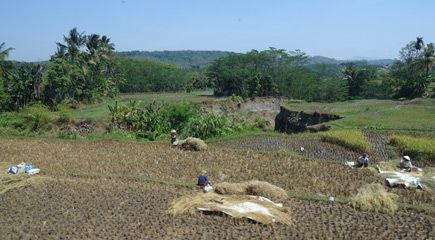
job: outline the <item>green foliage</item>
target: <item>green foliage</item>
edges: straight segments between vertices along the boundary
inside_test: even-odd
[[[70,139],[70,136],[64,131],[58,131],[57,133],[57,137],[61,139]]]
[[[227,116],[214,113],[207,114],[203,114],[192,117],[187,123],[183,130],[182,135],[184,137],[194,137],[199,138],[204,140],[213,137],[221,135],[226,135],[234,132],[236,128],[231,121]]]
[[[370,143],[365,139],[364,135],[361,131],[357,130],[335,130],[337,131],[333,131],[323,132],[321,135],[322,140],[325,141],[335,143],[350,149],[351,150],[358,152],[368,152],[370,149]]]
[[[417,41],[412,41],[402,48],[400,52],[401,58],[393,64],[391,68],[391,76],[397,81],[396,85],[400,89],[393,95],[397,98],[407,97],[408,98],[413,98],[422,96],[429,87],[430,83],[434,81],[434,77],[432,75],[433,66],[435,63],[435,51],[434,44],[430,43],[425,46],[422,38],[417,36]]]
[[[131,51],[117,52],[116,55],[122,58],[129,58],[137,60],[149,60],[157,62],[169,63],[179,68],[184,69],[201,70],[209,65],[214,60],[219,58],[228,56],[231,52],[217,51],[199,51],[185,50],[183,51],[154,51],[150,52],[146,51]]]
[[[237,104],[238,107],[241,107],[243,103],[243,98],[240,96],[238,96],[234,94],[233,94],[228,98],[232,101]]]
[[[150,140],[154,140],[163,133],[163,117],[160,110],[161,110],[162,106],[156,107],[154,100],[147,108],[143,109],[139,109],[140,102],[130,100],[130,105],[120,104],[119,106],[117,100],[113,106],[108,105],[111,115],[111,129],[114,130],[118,129],[122,129],[126,131],[130,131],[135,132],[137,136],[146,138]]]
[[[434,162],[435,158],[435,139],[425,138],[418,138],[409,136],[399,135],[392,135],[389,139],[390,144],[396,146],[402,154],[411,156],[413,158]]]
[[[178,103],[166,103],[161,111],[163,118],[165,121],[165,125],[164,127],[166,131],[172,129],[176,129],[180,130],[184,128],[184,126],[190,118],[196,115],[200,112],[201,108],[200,103],[182,101]]]
[[[16,112],[5,112],[0,114],[0,127],[4,128],[11,127],[15,129],[22,130],[26,128],[27,126],[25,120],[22,113]]]
[[[331,74],[330,72],[323,74],[326,70],[324,65],[321,70],[314,67],[308,67],[306,63],[307,59],[306,54],[299,51],[287,52],[282,49],[270,48],[272,49],[260,52],[253,50],[245,54],[232,54],[227,57],[215,60],[207,69],[206,75],[208,76],[214,88],[214,95],[219,96],[235,95],[245,98],[251,97],[283,95],[310,101],[340,101],[346,99],[347,95],[346,87],[346,83],[338,77],[337,73]]]
[[[187,87],[188,80],[184,72],[170,64],[166,63],[153,62],[148,60],[137,60],[120,58],[118,63],[120,63],[118,67],[121,73],[126,80],[120,85],[120,92],[145,92],[178,91],[183,90]]]
[[[56,105],[56,109],[58,112],[58,121],[62,123],[69,123],[71,119],[71,111],[72,103],[70,103],[74,100],[70,99],[65,99],[60,103]]]
[[[35,131],[38,130],[48,130],[51,128],[51,124],[53,120],[52,117],[50,110],[44,105],[40,103],[34,103],[24,108],[23,113],[27,122],[32,126],[31,129]]]

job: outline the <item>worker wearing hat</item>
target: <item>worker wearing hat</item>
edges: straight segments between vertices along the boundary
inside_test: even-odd
[[[171,144],[175,144],[173,143],[175,142],[177,137],[178,137],[178,135],[176,131],[177,130],[172,129],[171,132]]]
[[[405,157],[404,155],[400,161],[400,165],[399,166],[402,171],[405,171],[410,172],[412,167],[412,165],[411,160],[409,156],[405,155]]]

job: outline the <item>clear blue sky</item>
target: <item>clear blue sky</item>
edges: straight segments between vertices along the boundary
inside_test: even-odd
[[[176,50],[218,50],[244,53],[253,49],[261,51],[273,47],[280,49],[291,50],[299,49],[311,56],[319,55],[339,59],[349,59],[356,56],[379,58],[397,58],[401,48],[417,37],[423,37],[424,43],[435,42],[435,1],[430,0],[262,0],[75,0],[1,0],[0,29],[0,43],[5,42],[7,47],[16,48],[10,53],[9,60],[32,61],[46,61],[56,50],[56,42],[62,42],[63,35],[67,35],[72,28],[77,27],[78,31],[87,34],[95,33],[108,36],[116,46],[116,51],[140,50],[145,51]]]

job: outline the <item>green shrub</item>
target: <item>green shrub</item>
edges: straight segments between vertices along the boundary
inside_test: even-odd
[[[243,99],[242,97],[235,94],[233,94],[228,98],[232,101],[237,104],[238,107],[241,107],[243,103]]]
[[[213,113],[204,114],[193,117],[188,121],[183,131],[182,136],[185,137],[194,137],[199,138],[204,140],[215,136],[224,135],[235,132],[234,127],[231,121],[227,116],[219,114]]]
[[[58,112],[58,121],[62,123],[69,123],[71,119],[71,109],[72,105],[70,100],[67,99],[56,105],[56,109]]]
[[[25,129],[27,125],[26,126],[25,118],[24,118],[22,113],[14,112],[5,112],[0,114],[0,127],[12,127],[16,129]]]
[[[64,139],[68,139],[71,137],[64,131],[58,131],[57,136],[59,138]]]
[[[192,117],[196,115],[200,112],[200,107],[199,103],[189,102],[185,102],[173,103],[165,104],[161,111],[162,115],[165,120],[165,130],[176,129],[182,129],[187,122]]]
[[[394,213],[398,207],[394,200],[398,196],[387,192],[382,185],[378,184],[368,184],[358,190],[357,194],[351,198],[350,205],[355,208],[358,208],[364,211],[371,211],[387,213]]]
[[[336,130],[338,131],[333,131],[323,132],[321,136],[322,140],[328,142],[334,143],[345,147],[350,149],[351,150],[359,152],[368,152],[370,149],[370,144],[365,138],[362,132],[358,130]]]
[[[36,130],[49,130],[51,127],[50,123],[52,122],[52,117],[51,113],[48,108],[44,105],[39,103],[35,103],[24,108],[23,113],[28,123],[31,124],[31,129],[35,131]]]

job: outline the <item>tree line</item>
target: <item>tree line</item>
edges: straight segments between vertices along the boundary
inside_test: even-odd
[[[307,55],[300,51],[288,51],[273,48],[263,51],[253,50],[244,54],[232,54],[227,57],[215,60],[206,70],[206,75],[214,89],[214,95],[219,96],[226,96],[235,95],[245,98],[254,98],[260,96],[287,96],[308,101],[340,101],[350,99],[377,98],[413,98],[423,96],[427,91],[430,84],[434,79],[432,72],[435,61],[433,42],[425,45],[422,38],[418,37],[416,41],[412,41],[403,48],[400,53],[401,58],[390,65],[381,67],[373,65],[350,62],[338,64],[309,64]]]
[[[420,37],[406,45],[400,52],[400,58],[391,65],[381,67],[361,62],[342,62],[338,64],[314,63],[311,58],[299,50],[291,51],[273,48],[263,51],[252,50],[244,54],[223,52],[221,57],[216,58],[205,68],[180,68],[168,63],[130,58],[132,53],[136,57],[136,52],[124,52],[125,57],[116,57],[115,46],[108,37],[95,34],[86,35],[73,28],[68,35],[63,36],[63,42],[57,42],[57,49],[48,63],[25,63],[6,60],[12,48],[6,48],[5,43],[0,44],[0,112],[17,110],[33,102],[41,102],[51,107],[66,99],[73,101],[92,103],[103,97],[115,97],[118,93],[137,92],[182,91],[186,92],[213,87],[215,96],[238,96],[244,98],[253,98],[263,96],[287,96],[308,101],[341,101],[349,99],[376,98],[414,98],[426,94],[430,84],[433,80],[433,67],[435,60],[433,43],[425,44]],[[201,55],[203,60],[207,58]]]

